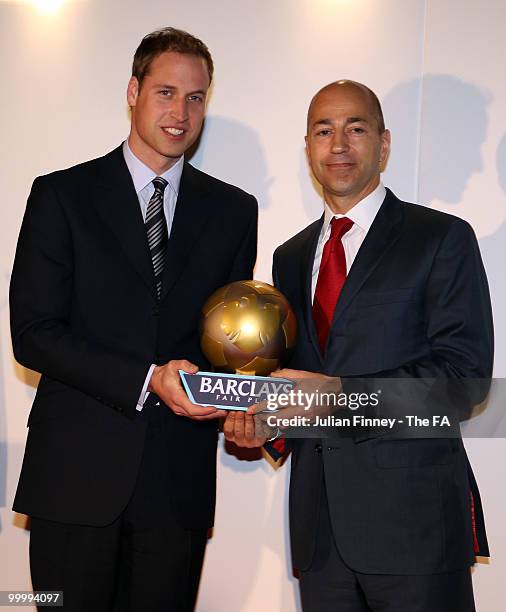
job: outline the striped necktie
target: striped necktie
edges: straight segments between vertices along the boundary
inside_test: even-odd
[[[149,202],[147,207],[145,224],[147,233],[147,238],[153,264],[157,297],[159,300],[161,295],[162,281],[162,277],[165,261],[165,256],[167,251],[168,233],[163,204],[164,200],[164,191],[168,183],[163,177],[156,177],[152,182],[154,186],[155,190]]]

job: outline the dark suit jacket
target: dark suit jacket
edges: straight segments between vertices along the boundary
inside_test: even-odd
[[[120,147],[104,157],[35,179],[29,199],[17,247],[10,292],[11,327],[15,357],[22,365],[42,373],[30,416],[27,445],[14,510],[50,520],[100,526],[112,522],[126,505],[134,487],[146,433],[146,422],[137,417],[136,405],[150,364],[185,358],[205,369],[209,366],[199,348],[198,328],[200,307],[214,290],[232,281],[252,278],[257,236],[257,206],[254,198],[237,188],[209,176],[185,163],[169,244],[161,300],[157,301],[151,260],[139,202]],[[190,528],[212,525],[215,499],[215,460],[218,431],[216,421],[199,422],[175,415],[171,413],[173,433],[168,454],[172,477],[171,502],[179,521]]]
[[[387,189],[387,195],[353,263],[336,308],[325,356],[320,352],[312,316],[311,297],[311,277],[314,255],[323,219],[315,222],[277,249],[274,255],[273,276],[276,284],[294,307],[299,325],[297,346],[288,366],[342,377],[344,388],[357,377],[435,379],[487,378],[492,375],[493,331],[487,282],[473,230],[463,220],[420,206],[401,202]],[[307,568],[312,560],[322,481],[326,484],[331,520],[340,554],[352,569],[366,573],[421,574],[451,571],[472,565],[476,553],[488,554],[478,492],[461,439],[386,440],[382,435],[358,433],[353,439],[289,440],[292,450],[292,469],[290,491],[290,516],[293,560],[296,567]],[[417,414],[413,405],[405,414]],[[473,504],[476,524],[473,534]]]

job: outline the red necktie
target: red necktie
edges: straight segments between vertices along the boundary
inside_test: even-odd
[[[317,282],[313,303],[313,316],[321,350],[324,354],[336,304],[346,279],[346,261],[344,249],[341,240],[345,233],[350,230],[354,222],[345,217],[338,219],[334,217],[331,222],[331,235],[324,247]]]
[[[278,452],[280,456],[284,455],[286,451],[286,442],[285,438],[281,437],[279,437],[274,442],[273,440],[272,445],[277,452]]]
[[[346,279],[346,260],[341,238],[353,225],[353,221],[345,217],[338,219],[334,217],[331,222],[331,235],[324,247],[319,272],[313,303],[313,315],[322,353],[324,352],[336,304]],[[271,442],[273,448],[282,456],[286,450],[286,440],[282,436]]]

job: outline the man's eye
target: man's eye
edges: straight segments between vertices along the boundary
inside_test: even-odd
[[[330,130],[326,129],[322,130],[321,130],[316,133],[317,136],[328,136],[331,132]]]
[[[351,130],[352,133],[359,134],[365,133],[365,130],[363,128],[359,127],[353,127]]]
[[[163,90],[160,90],[159,93],[163,96],[169,96],[171,93],[171,91],[167,89]]]
[[[203,97],[199,95],[193,95],[188,97],[189,101],[196,102],[203,102]]]

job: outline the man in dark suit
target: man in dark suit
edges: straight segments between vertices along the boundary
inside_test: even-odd
[[[388,157],[390,141],[378,99],[366,86],[350,81],[339,81],[322,88],[313,99],[308,112],[307,153],[314,175],[322,185],[325,202],[324,216],[275,250],[273,268],[274,282],[293,305],[299,325],[297,346],[287,368],[274,375],[290,377],[321,388],[377,390],[385,382],[385,409],[395,415],[439,414],[451,399],[465,415],[473,402],[482,399],[481,386],[467,388],[468,379],[486,379],[492,375],[493,331],[487,283],[474,232],[462,219],[398,200],[380,181],[380,173]],[[286,446],[291,450],[290,521],[293,563],[299,570],[304,612],[358,611],[391,612],[470,612],[474,607],[470,569],[477,554],[488,555],[478,490],[460,437],[431,438],[388,435],[387,431],[360,428],[320,439],[286,438]],[[224,433],[238,444],[252,446],[265,443],[265,416],[235,414],[228,416]],[[279,456],[285,440],[281,438],[270,444],[271,453]]]
[[[65,610],[183,612],[193,610],[209,526],[213,524],[219,409],[192,405],[182,388],[177,369],[194,372],[209,365],[200,351],[198,329],[200,308],[211,293],[228,282],[251,277],[256,256],[257,206],[255,198],[192,167],[183,158],[201,130],[214,65],[206,45],[186,32],[166,27],[145,37],[136,52],[127,94],[132,119],[130,136],[123,145],[103,157],[34,180],[20,234],[12,277],[10,299],[13,344],[16,360],[42,375],[29,419],[29,435],[14,510],[31,515],[30,560],[34,590],[63,590]]]

